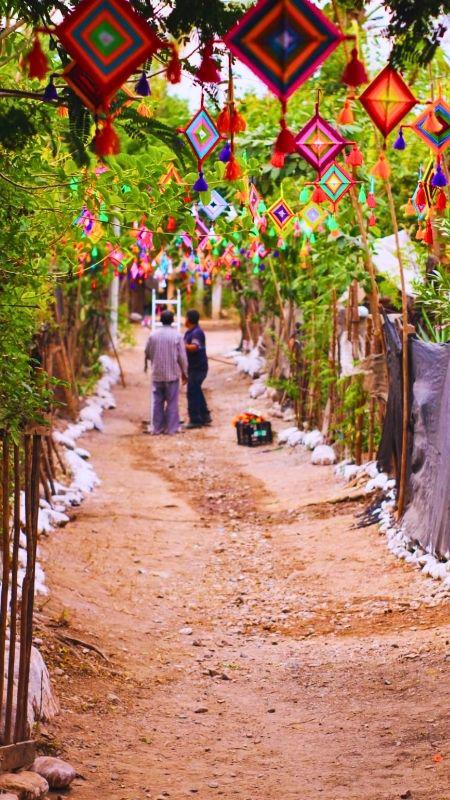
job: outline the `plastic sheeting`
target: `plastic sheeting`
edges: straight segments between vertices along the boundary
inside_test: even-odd
[[[402,523],[403,529],[410,539],[420,543],[423,548],[438,556],[450,558],[450,344],[441,345],[426,343],[416,339],[410,339],[410,392],[411,406],[409,424],[408,480],[406,498],[406,508]],[[394,326],[389,320],[385,320],[385,332],[389,377],[389,394],[386,415],[378,457],[379,468],[385,471],[396,472],[397,482],[401,451],[402,406],[401,355],[401,341]]]
[[[407,495],[407,506],[403,520],[403,528],[410,538],[417,541],[428,551],[439,556],[450,557],[450,345],[429,344],[418,340],[411,340],[412,381],[412,398],[411,415],[413,434]]]

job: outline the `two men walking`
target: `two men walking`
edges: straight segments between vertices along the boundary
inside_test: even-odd
[[[211,423],[211,418],[202,389],[202,384],[206,377],[208,369],[205,335],[199,324],[199,315],[197,311],[191,310],[186,313],[186,332],[184,338],[173,328],[174,316],[171,311],[163,311],[161,315],[162,326],[149,336],[145,352],[145,359],[152,362],[152,435],[168,434],[173,435],[180,430],[179,407],[179,392],[180,378],[187,388],[189,423],[183,427],[187,429],[199,428]]]

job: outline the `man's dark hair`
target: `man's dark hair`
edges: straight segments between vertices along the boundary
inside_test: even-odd
[[[198,323],[200,319],[200,315],[198,311],[194,309],[191,309],[186,312],[186,317],[190,323],[194,324],[194,325],[198,324]]]
[[[173,324],[174,320],[174,314],[169,310],[164,310],[161,314],[160,318],[161,320],[162,325],[167,326]]]

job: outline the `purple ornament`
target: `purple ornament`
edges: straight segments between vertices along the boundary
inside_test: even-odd
[[[443,171],[440,163],[438,161],[436,168],[436,170],[431,180],[431,185],[434,187],[441,188],[447,186],[448,181]]]
[[[194,190],[200,192],[204,192],[208,191],[208,185],[204,177],[203,172],[199,171],[199,176],[193,187]]]
[[[224,163],[228,163],[231,159],[231,146],[229,142],[227,141],[224,146],[221,150],[219,154],[219,160]]]
[[[406,143],[403,135],[403,131],[401,127],[400,127],[399,131],[398,136],[393,146],[394,150],[405,150],[406,146]]]

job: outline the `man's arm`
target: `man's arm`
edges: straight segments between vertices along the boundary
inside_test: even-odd
[[[188,364],[186,352],[186,348],[185,344],[183,340],[180,335],[178,342],[178,356],[177,360],[182,374],[182,378],[185,379],[187,378],[188,368]]]

